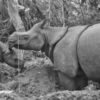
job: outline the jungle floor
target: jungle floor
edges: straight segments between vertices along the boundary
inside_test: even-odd
[[[49,74],[53,75],[54,74],[50,72],[50,67],[51,69],[52,64],[48,58],[46,57],[35,57],[31,54],[27,56],[28,51],[26,54],[26,59],[25,66],[24,64],[25,70],[21,73],[17,73],[17,70],[5,64],[0,64],[0,100],[100,100],[100,90],[98,90],[96,89],[98,85],[97,83],[93,84],[89,84],[84,90],[78,91],[69,91],[61,89],[55,89],[55,79]]]

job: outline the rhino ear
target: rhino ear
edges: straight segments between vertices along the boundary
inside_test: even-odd
[[[49,20],[47,19],[45,19],[35,25],[34,28],[35,29],[40,29],[38,28],[43,29],[46,24]]]

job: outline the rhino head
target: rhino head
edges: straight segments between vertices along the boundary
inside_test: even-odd
[[[10,48],[15,47],[16,48],[28,50],[34,50],[38,51],[43,47],[45,40],[44,42],[43,34],[41,34],[41,29],[42,27],[45,23],[45,21],[41,21],[41,22],[34,25],[29,31],[25,32],[15,32],[11,35],[9,36],[8,43]]]
[[[24,61],[18,58],[17,54],[18,53],[14,51],[16,50],[12,50],[10,51],[7,45],[1,42],[0,43],[0,62],[5,62],[6,63],[12,67],[16,68],[20,67],[18,68],[23,69],[24,67]]]
[[[64,32],[65,33],[68,28],[69,27],[51,27],[46,25],[46,24],[49,20],[46,19],[34,25],[29,31],[23,32],[15,32],[11,35],[9,36],[8,43],[10,48],[14,47],[16,48],[28,50],[33,50],[37,51],[42,49],[43,52],[45,50],[43,49],[48,49],[46,48],[45,48],[47,44],[48,45],[49,43],[49,47],[50,46],[55,43],[56,43],[57,39],[58,41]]]

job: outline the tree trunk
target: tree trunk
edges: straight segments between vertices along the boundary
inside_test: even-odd
[[[18,31],[25,31],[25,28],[23,23],[19,14],[19,10],[18,6],[19,8],[18,0],[7,0],[8,9],[8,13],[10,17],[10,19],[14,26],[17,32]],[[24,52],[20,50],[18,50],[18,58],[19,56],[22,60],[23,58],[23,54]]]
[[[11,21],[13,24],[17,32],[18,31],[25,31],[25,29],[22,21],[19,15],[19,11],[18,6],[19,5],[17,0],[7,0],[8,7],[8,11]]]

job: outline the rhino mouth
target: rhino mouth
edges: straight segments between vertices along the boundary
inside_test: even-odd
[[[8,42],[9,48],[13,48],[14,47],[16,42],[11,40],[9,41]]]
[[[8,44],[10,50],[14,47],[20,49],[18,48],[22,48],[26,46],[22,44],[19,44],[15,41],[9,41]]]

